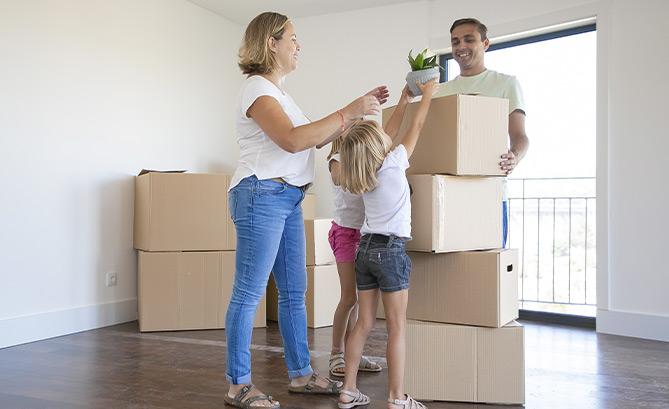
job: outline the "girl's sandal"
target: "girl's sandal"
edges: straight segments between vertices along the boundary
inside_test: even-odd
[[[362,406],[370,404],[370,398],[362,393],[358,390],[354,391],[343,390],[339,393],[354,398],[350,401],[342,401],[341,397],[338,402],[338,409],[349,409],[353,408],[357,406]]]
[[[344,352],[337,353],[331,353],[329,360],[329,371],[330,375],[338,377],[344,377],[345,373],[345,367]]]
[[[406,400],[394,399],[388,399],[388,403],[399,406],[403,409],[428,409],[425,405],[417,401],[413,398],[406,393]]]
[[[382,367],[377,363],[362,355],[359,366],[359,371],[368,372],[378,372],[382,371]]]

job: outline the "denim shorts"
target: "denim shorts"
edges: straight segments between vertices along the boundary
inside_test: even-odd
[[[405,239],[395,236],[389,236],[378,234],[364,234],[361,239],[356,255],[355,265],[357,286],[358,290],[379,289],[384,292],[391,292],[409,289],[409,278],[412,266],[411,261],[405,250]]]

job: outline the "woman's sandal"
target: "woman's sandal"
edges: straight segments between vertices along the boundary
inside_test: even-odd
[[[330,375],[338,377],[345,377],[345,367],[344,352],[339,352],[337,353],[331,353],[329,361],[329,371]]]
[[[295,386],[289,385],[288,391],[293,393],[314,394],[321,394],[332,395],[339,394],[343,387],[343,383],[338,381],[333,380],[328,378],[323,378],[328,382],[327,386],[322,386],[318,384],[318,374],[314,372],[309,380],[305,385],[301,386]]]
[[[261,394],[244,399],[254,387],[253,383],[243,387],[234,398],[229,396],[227,392],[224,397],[224,401],[226,404],[237,408],[246,409],[266,408],[273,409],[279,409],[280,405],[278,401],[273,400],[271,395]],[[270,403],[270,406],[252,406],[252,404],[260,401],[266,401]]]
[[[402,409],[428,409],[425,405],[417,401],[413,398],[406,393],[406,400],[394,399],[388,399],[388,403],[401,406]]]
[[[370,398],[362,393],[358,390],[354,391],[356,392],[345,390],[341,390],[340,394],[341,393],[354,399],[350,401],[345,402],[340,399],[338,402],[338,408],[343,409],[349,409],[353,408],[357,406],[362,406],[370,404]]]

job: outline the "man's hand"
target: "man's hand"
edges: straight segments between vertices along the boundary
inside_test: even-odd
[[[507,153],[501,155],[502,161],[499,163],[502,170],[507,175],[511,174],[517,163],[516,157],[512,150],[508,150]]]

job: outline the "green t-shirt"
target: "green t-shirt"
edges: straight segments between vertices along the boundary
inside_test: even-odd
[[[516,77],[500,73],[487,69],[481,73],[473,76],[458,76],[452,80],[441,84],[439,89],[433,96],[438,97],[457,94],[478,94],[484,96],[505,98],[509,100],[509,113],[519,110],[525,113],[525,106],[520,85]]]

